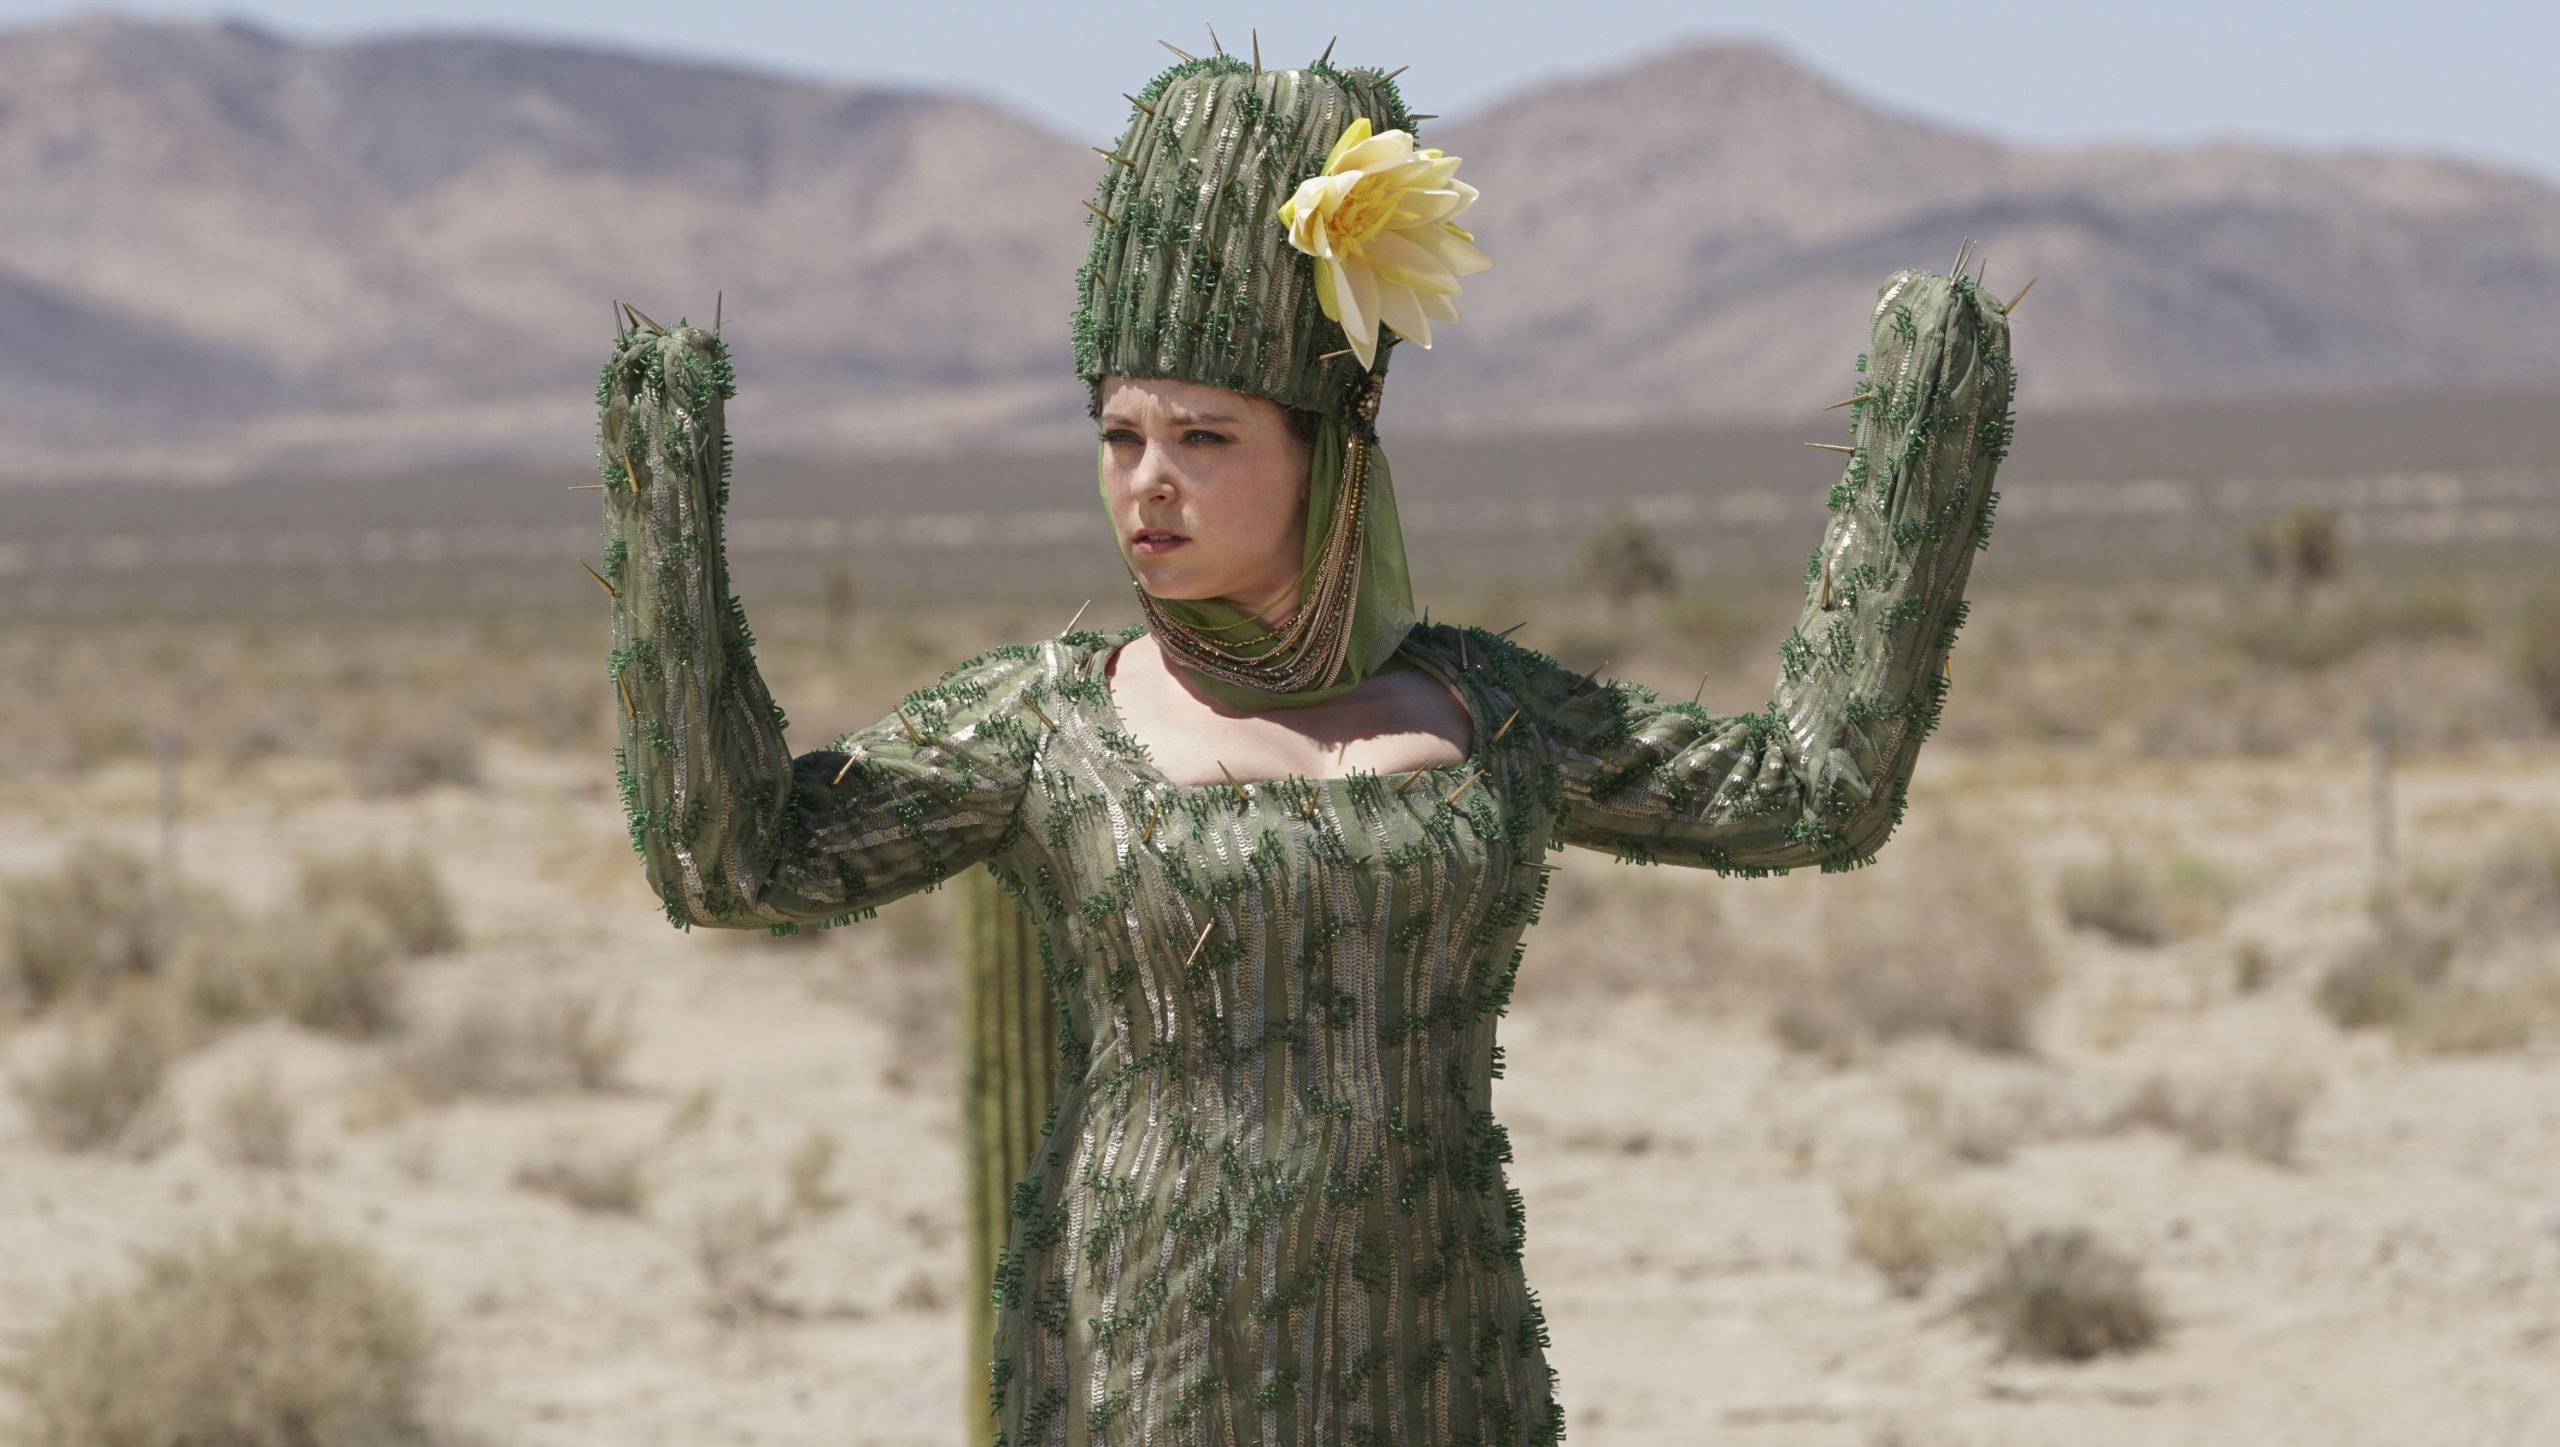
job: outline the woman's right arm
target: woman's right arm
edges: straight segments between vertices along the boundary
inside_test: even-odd
[[[730,465],[724,403],[735,391],[729,356],[715,334],[683,325],[669,332],[642,326],[622,335],[598,385],[606,547],[602,575],[613,595],[610,673],[617,692],[619,785],[633,844],[672,924],[777,929],[863,917],[883,902],[937,883],[993,854],[1011,839],[1043,733],[1037,702],[1049,692],[1042,653],[1018,644],[981,655],[906,698],[894,715],[819,752],[793,758],[783,739],[787,722],[755,668],[752,633],[729,586],[722,526]]]

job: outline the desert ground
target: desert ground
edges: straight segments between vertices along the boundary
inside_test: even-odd
[[[2514,516],[2392,527],[2348,511],[2343,550],[2295,537],[2253,563],[2235,525],[2083,568],[2086,515],[2006,501],[1902,827],[1868,869],[1747,881],[1566,854],[1504,1028],[1510,1070],[1496,1091],[1576,1444],[2528,1444],[2560,1441],[2560,612],[2548,520],[2557,490],[2544,472]],[[364,562],[311,564],[322,608],[253,600],[22,610],[0,626],[0,1075],[0,1426],[47,1447],[125,1440],[255,1394],[184,1374],[237,1348],[254,1292],[321,1277],[313,1339],[261,1388],[362,1440],[454,1444],[930,1444],[957,1441],[984,1367],[964,1338],[957,1068],[952,1033],[958,892],[908,899],[867,924],[794,938],[668,928],[643,880],[614,797],[603,602],[563,555],[509,607],[416,583],[417,558],[394,606],[368,610]],[[1670,518],[1676,573],[1609,603],[1559,577],[1473,588],[1465,538],[1418,545],[1436,614],[1504,626],[1562,659],[1732,711],[1763,704],[1819,505],[1797,519],[1775,568],[1699,568]],[[737,583],[802,751],[989,644],[1058,631],[1090,588],[962,607],[885,585],[856,590],[744,556]],[[115,578],[83,572],[56,597],[116,595]],[[1135,620],[1107,596],[1087,624]]]

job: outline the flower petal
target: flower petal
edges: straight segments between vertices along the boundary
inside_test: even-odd
[[[1389,229],[1369,239],[1366,253],[1384,281],[1416,290],[1455,295],[1460,289],[1456,277],[1438,255],[1413,240],[1409,232]]]
[[[1364,369],[1373,365],[1379,316],[1379,286],[1374,272],[1365,264],[1336,264],[1338,271],[1335,290],[1345,313],[1340,319],[1349,340]]]
[[[1314,269],[1314,284],[1320,309],[1327,318],[1339,322],[1341,318],[1339,299],[1334,277],[1339,267],[1328,258],[1326,264],[1317,265]]]
[[[1409,133],[1399,130],[1389,130],[1367,138],[1346,150],[1338,146],[1335,156],[1329,160],[1328,170],[1339,173],[1358,171],[1375,171],[1401,165],[1412,159],[1413,143]]]
[[[1456,323],[1459,318],[1454,296],[1428,292],[1417,292],[1417,302],[1424,314],[1433,320],[1445,323]]]
[[[1401,336],[1427,350],[1432,346],[1429,323],[1414,291],[1404,286],[1388,283],[1381,286],[1379,295],[1381,319]]]
[[[1324,170],[1330,173],[1346,153],[1369,139],[1371,134],[1370,121],[1364,116],[1355,118],[1337,141],[1328,155]]]
[[[1453,191],[1445,189],[1417,189],[1406,192],[1398,198],[1399,207],[1394,224],[1400,227],[1409,227],[1446,221],[1458,215],[1465,208],[1465,200]]]
[[[1455,276],[1470,275],[1490,269],[1493,264],[1459,229],[1445,223],[1398,233],[1429,249]]]

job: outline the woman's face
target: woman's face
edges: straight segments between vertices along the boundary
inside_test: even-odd
[[[1098,393],[1104,491],[1124,556],[1144,590],[1163,600],[1223,599],[1276,625],[1295,610],[1303,551],[1309,445],[1296,438],[1280,405],[1201,384],[1158,378],[1126,380],[1106,375]]]

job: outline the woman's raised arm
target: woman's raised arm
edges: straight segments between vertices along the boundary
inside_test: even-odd
[[[2014,371],[2004,310],[1969,280],[1901,271],[1879,290],[1854,418],[1856,445],[1828,499],[1830,523],[1806,570],[1806,604],[1780,649],[1780,673],[1766,711],[1721,717],[1690,703],[1664,702],[1639,684],[1584,682],[1538,655],[1510,655],[1514,687],[1542,734],[1561,787],[1562,842],[1614,850],[1632,860],[1705,866],[1736,875],[1779,873],[1814,863],[1831,872],[1868,863],[1899,821],[1919,745],[1935,727],[1947,688],[1944,663],[1967,609],[1962,597],[1973,553],[1989,542],[1996,470],[2011,441]]]
[[[717,336],[698,328],[637,326],[621,335],[598,388],[606,547],[602,575],[613,595],[610,673],[619,697],[619,782],[633,844],[672,924],[787,930],[803,922],[841,923],[898,896],[935,884],[998,850],[1012,835],[1042,730],[1023,700],[1044,691],[1045,655],[1028,645],[998,649],[962,664],[936,685],[909,695],[891,718],[796,760],[784,745],[785,720],[753,663],[753,635],[729,586],[722,525],[730,469],[724,406],[735,390],[729,357]]]

